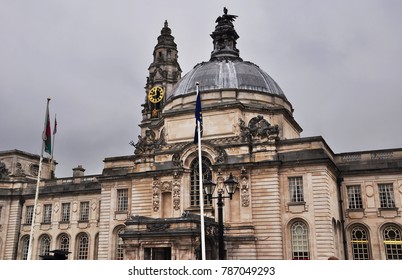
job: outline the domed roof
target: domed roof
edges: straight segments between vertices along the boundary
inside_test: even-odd
[[[281,89],[275,81],[263,70],[253,63],[240,60],[239,58],[234,60],[213,60],[201,63],[197,65],[181,79],[167,97],[169,99],[178,96],[196,92],[196,83],[199,82],[199,87],[200,91],[205,91],[227,89],[236,89],[262,92],[279,96],[286,100],[286,97]]]
[[[167,100],[171,100],[176,97],[196,92],[196,84],[198,81],[200,91],[208,91],[228,89],[255,91],[272,95],[278,96],[287,101],[286,97],[281,89],[275,81],[263,70],[253,63],[244,61],[240,58],[239,51],[236,46],[239,36],[234,28],[233,23],[237,16],[228,14],[227,8],[224,8],[224,14],[216,19],[217,24],[211,36],[213,39],[213,50],[209,61],[198,64],[177,83],[171,92],[168,91]]]

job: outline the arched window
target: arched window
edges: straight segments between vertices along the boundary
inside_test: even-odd
[[[70,239],[68,235],[64,233],[60,235],[59,240],[58,248],[61,250],[65,251],[69,251],[70,249]]]
[[[83,233],[78,237],[78,242],[77,259],[80,260],[87,260],[89,256],[89,238],[87,234]]]
[[[118,235],[124,231],[124,228],[121,228],[121,229],[117,231],[116,238],[116,242],[115,259],[118,260],[122,260],[124,259],[124,255],[123,246],[124,245],[123,240],[123,239]]]
[[[360,226],[356,226],[352,228],[351,233],[351,242],[353,259],[356,260],[369,260],[370,258],[370,253],[369,249],[370,247],[368,235],[367,231],[364,227]]]
[[[42,256],[49,255],[50,247],[50,243],[51,241],[49,236],[47,235],[42,235],[39,240],[40,240],[39,256]]]
[[[21,259],[23,260],[27,260],[28,256],[29,242],[29,238],[30,240],[29,236],[25,236],[22,240],[22,244]]]
[[[383,234],[383,238],[384,242],[386,259],[389,260],[402,259],[402,242],[401,233],[400,229],[395,226],[391,226],[384,227]]]
[[[193,206],[199,206],[200,204],[200,197],[199,188],[200,184],[199,167],[199,162],[198,158],[195,158],[191,164],[191,178],[190,199],[190,205]],[[211,164],[210,160],[206,157],[202,156],[202,180],[210,178],[211,174]],[[204,205],[209,204],[210,204],[206,198],[206,196],[204,196]]]
[[[310,258],[309,253],[308,234],[308,230],[307,226],[304,222],[298,221],[297,221],[292,224],[291,229],[291,235],[292,255],[292,259],[295,260],[307,260]]]

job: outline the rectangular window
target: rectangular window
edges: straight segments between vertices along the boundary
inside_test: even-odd
[[[31,206],[26,206],[26,213],[25,222],[26,224],[30,224],[32,223],[33,215],[34,206],[33,205]]]
[[[303,177],[301,176],[297,176],[299,177],[288,177],[289,183],[290,201],[293,202],[304,202],[303,187]]]
[[[117,192],[117,211],[127,211],[128,209],[128,189],[118,189]]]
[[[89,202],[87,201],[83,202],[81,202],[80,205],[80,221],[89,221]]]
[[[363,208],[362,202],[361,189],[360,185],[355,185],[351,186],[347,186],[348,204],[348,208],[351,209],[359,209]]]
[[[379,191],[380,205],[381,208],[394,208],[395,206],[394,193],[393,188],[393,184],[378,184]]]
[[[171,260],[171,248],[169,247],[163,247],[159,248],[144,248],[144,260]]]
[[[61,221],[64,222],[69,222],[70,220],[70,203],[62,203],[62,211],[61,216],[62,214]]]
[[[43,218],[42,222],[45,223],[51,223],[51,217],[52,209],[52,205],[50,204],[46,204],[45,206],[44,204]]]

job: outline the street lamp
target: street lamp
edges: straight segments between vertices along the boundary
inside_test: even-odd
[[[238,185],[237,180],[233,176],[231,172],[229,176],[224,182],[224,185],[229,196],[223,196],[221,191],[216,198],[212,196],[214,192],[216,187],[216,183],[215,183],[209,178],[203,181],[204,190],[210,202],[213,199],[218,199],[217,203],[218,209],[218,230],[219,252],[219,259],[222,260],[225,258],[224,249],[224,237],[223,233],[224,229],[223,224],[223,199],[226,198],[232,199],[232,196],[235,192]]]

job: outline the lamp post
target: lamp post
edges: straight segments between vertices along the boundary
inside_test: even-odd
[[[216,187],[216,183],[215,183],[209,178],[203,181],[204,190],[208,197],[209,201],[212,201],[212,199],[217,199],[218,213],[218,231],[219,253],[219,260],[223,260],[225,258],[224,249],[224,237],[223,214],[223,199],[226,198],[232,199],[232,195],[235,193],[238,183],[230,172],[228,179],[224,181],[224,185],[229,196],[223,196],[221,192],[219,192],[217,197],[212,196],[214,192]]]

